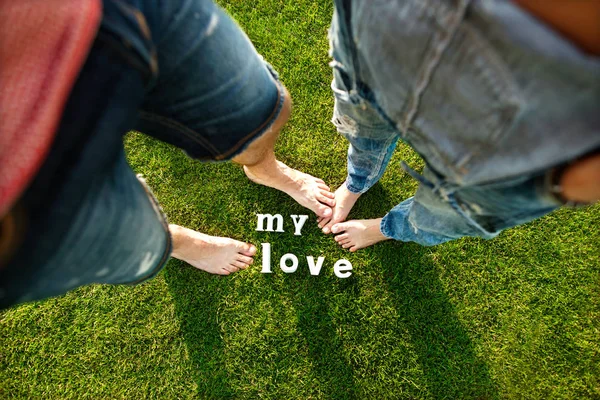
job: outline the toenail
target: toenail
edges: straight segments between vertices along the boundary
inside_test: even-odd
[[[334,233],[337,233],[338,232],[338,228],[339,227],[335,226],[330,230]]]

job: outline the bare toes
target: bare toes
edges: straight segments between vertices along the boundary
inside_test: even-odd
[[[322,228],[331,221],[331,220],[332,219],[328,218],[321,217],[318,226],[320,228]]]
[[[253,245],[249,243],[245,243],[240,252],[241,254],[252,257],[253,256],[256,254],[257,250],[257,248]]]
[[[316,197],[318,201],[331,207],[334,207],[335,205],[335,200],[331,198],[324,196],[322,191],[320,196]]]
[[[253,264],[253,258],[246,256],[240,254],[239,256],[238,254],[237,260],[245,264],[249,265]]]
[[[354,246],[350,248],[349,251],[352,252],[356,252],[358,249],[358,247]]]
[[[348,234],[342,234],[335,236],[335,240],[339,242],[341,241],[345,241],[345,240],[349,239],[349,238]]]
[[[237,272],[239,269],[238,267],[232,264],[222,267],[231,273]]]
[[[332,214],[332,210],[331,208],[321,204],[320,203],[317,207],[316,214],[319,216],[326,217],[330,217]]]
[[[347,227],[346,224],[342,223],[339,223],[335,224],[330,228],[333,233],[337,233],[341,232],[346,231]]]
[[[350,247],[354,245],[350,242],[347,242],[343,244],[342,247],[346,249],[350,248]]]
[[[246,269],[248,266],[249,265],[243,262],[239,261],[236,260],[231,263],[231,265],[239,269]]]
[[[327,234],[332,233],[330,232],[337,233],[332,230],[333,225],[334,226],[336,226],[336,224],[332,221],[330,220],[323,228],[323,232]]]

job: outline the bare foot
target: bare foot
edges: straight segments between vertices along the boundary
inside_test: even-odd
[[[337,223],[345,221],[350,211],[360,196],[360,194],[350,192],[347,188],[345,182],[335,191],[335,206],[333,210],[332,216],[328,217],[326,216],[318,218],[317,222],[319,227],[326,234],[330,233],[333,225]]]
[[[348,249],[352,252],[372,245],[391,238],[384,236],[380,229],[380,225],[382,218],[377,219],[363,220],[353,220],[342,223],[335,224],[332,228],[332,233],[337,234],[335,237],[336,242],[346,249]]]
[[[253,257],[257,250],[253,245],[228,238],[210,236],[199,232],[176,225],[170,225],[169,228],[173,238],[173,249],[172,256],[186,262],[195,267],[212,274],[228,275],[241,269],[245,269],[253,263]]]
[[[334,195],[324,181],[307,174],[291,168],[279,161],[275,161],[271,168],[244,166],[244,170],[248,178],[254,182],[277,189],[289,195],[301,205],[313,211],[317,216],[324,217],[332,215],[332,209],[335,205]]]

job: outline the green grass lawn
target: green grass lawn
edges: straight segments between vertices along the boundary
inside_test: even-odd
[[[228,164],[203,164],[190,160],[181,151],[138,134],[129,134],[126,145],[131,166],[146,177],[172,222],[212,234],[272,245],[273,275],[260,274],[261,253],[254,268],[226,277],[212,276],[172,259],[156,279],[136,287],[87,286],[61,297],[13,308],[0,314],[0,398],[103,398],[378,399],[490,399],[503,398],[568,399],[600,398],[600,205],[578,210],[563,209],[530,224],[506,231],[492,241],[465,239],[430,248],[409,244],[388,242],[351,254],[339,248],[330,236],[321,235],[312,214],[300,237],[292,235],[290,214],[309,214],[283,193],[250,183],[239,166]],[[277,69],[295,101],[294,113],[275,150],[280,158],[290,165],[324,179],[334,188],[344,181],[346,144],[329,121],[333,104],[326,34],[332,11],[330,1],[233,0],[220,2],[239,21],[259,50]],[[400,146],[381,182],[359,201],[351,218],[380,218],[395,204],[414,193],[417,184],[398,165],[402,159],[418,169],[423,163],[409,148]],[[280,213],[286,217],[286,233],[256,232],[256,213]],[[285,275],[277,266],[280,255],[290,252],[300,257],[299,271]],[[349,279],[339,279],[333,275],[333,263],[343,257],[351,261],[355,271]],[[310,276],[305,258],[310,255],[326,257],[321,276]]]

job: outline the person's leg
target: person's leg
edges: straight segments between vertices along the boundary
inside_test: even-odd
[[[288,92],[284,89],[284,100],[282,111],[269,130],[255,140],[242,152],[231,160],[243,166],[245,173],[249,179],[256,183],[271,187],[281,191],[289,195],[301,205],[312,210],[320,217],[327,217],[332,215],[331,207],[335,205],[334,195],[324,181],[289,167],[277,159],[274,152],[274,146],[281,130],[289,118],[291,111],[291,98]]]
[[[343,247],[353,251],[390,239],[407,242],[411,241],[427,246],[432,246],[462,237],[468,236],[489,239],[495,237],[504,229],[522,224],[544,215],[561,206],[551,193],[544,174],[532,177],[524,177],[491,184],[472,187],[450,189],[444,184],[441,176],[426,168],[423,177],[432,184],[421,183],[415,195],[394,207],[384,218],[369,220],[354,220],[334,225],[332,231],[337,234],[336,241]]]
[[[137,130],[182,148],[189,156],[200,160],[223,161],[230,160],[244,166],[245,173],[252,181],[281,190],[320,216],[330,215],[333,204],[333,195],[323,181],[288,167],[275,158],[274,145],[291,112],[291,98],[274,71],[257,52],[245,34],[225,12],[209,0],[166,2],[158,8],[149,3],[144,13],[149,20],[149,29],[156,48],[158,71],[157,77],[149,88],[141,112]],[[199,268],[214,272],[214,266],[225,260],[224,265],[244,263],[241,268],[248,266],[256,250],[253,246],[229,239],[211,237],[190,230],[172,226],[176,242],[173,255]]]
[[[355,93],[350,93],[346,88],[340,71],[334,69],[334,80],[331,86],[336,97],[332,122],[334,123],[339,133],[345,137],[349,142],[347,158],[347,177],[345,181],[335,192],[335,203],[332,216],[319,218],[318,223],[323,232],[329,234],[334,225],[345,220],[358,198],[376,183],[384,173],[396,147],[399,136],[397,132],[379,113],[368,101],[362,98]]]
[[[418,2],[374,2],[336,1],[342,27],[346,27],[346,35],[340,35],[342,53],[341,68],[360,64],[348,76],[358,75],[363,88],[367,87],[382,111],[402,133],[402,138],[422,156],[426,163],[446,176],[440,177],[425,169],[434,185],[422,184],[414,197],[402,202],[381,219],[344,222],[332,225],[338,243],[352,250],[368,246],[387,238],[433,245],[464,236],[494,237],[502,230],[537,218],[561,205],[549,192],[539,171],[552,168],[572,157],[596,148],[593,120],[587,106],[594,103],[587,98],[559,117],[552,110],[565,108],[551,100],[563,97],[540,96],[539,85],[551,92],[561,86],[569,94],[569,85],[558,84],[560,79],[539,77],[530,66],[544,64],[544,52],[551,47],[562,48],[548,32],[544,32],[512,6],[489,9],[464,2],[442,5],[434,11]],[[590,160],[578,168],[566,172],[561,182],[563,196],[590,201],[598,197],[592,186],[584,190],[583,180],[593,180],[597,164]],[[516,42],[499,37],[506,24],[507,14],[524,24],[523,31],[537,32],[536,35],[515,35]],[[515,43],[534,36],[549,46],[543,51],[522,54],[515,50]],[[557,72],[585,64],[575,61],[571,65],[564,59],[559,68],[551,63],[547,65],[548,77],[555,77]],[[559,146],[560,132],[569,132],[574,121],[581,122],[578,139],[570,138]],[[504,58],[518,54],[519,62],[503,63]],[[577,195],[570,191],[569,181],[579,187]],[[549,120],[554,121],[549,128],[543,122]],[[573,117],[573,113],[581,112],[579,119]]]
[[[21,198],[15,211],[20,218],[17,245],[7,264],[0,267],[0,309],[14,304],[62,294],[77,287],[91,283],[136,284],[152,277],[167,263],[172,245],[167,225],[157,204],[140,183],[125,160],[122,137],[132,127],[144,94],[143,68],[139,70],[131,65],[138,60],[101,28],[71,92],[49,153],[35,178]],[[111,10],[105,7],[105,17]]]
[[[383,117],[371,93],[364,87],[357,58],[355,43],[350,25],[350,2],[336,1],[331,26],[329,31],[330,47],[330,55],[333,60],[330,64],[333,68],[333,81],[331,87],[335,97],[335,103],[332,121],[339,133],[349,141],[347,160],[347,179],[335,192],[335,205],[331,216],[318,218],[318,225],[326,234],[330,233],[333,225],[345,220],[358,198],[380,179],[392,155],[399,137],[396,127]]]
[[[152,16],[150,27],[158,58],[159,74],[147,94],[138,127],[140,131],[180,147],[191,157],[201,160],[225,161],[230,160],[242,165],[249,178],[255,182],[281,190],[320,216],[330,215],[333,195],[323,181],[288,167],[275,158],[274,145],[291,112],[291,99],[276,73],[259,55],[248,38],[235,22],[219,7],[209,0],[169,2],[161,7],[159,16]]]

